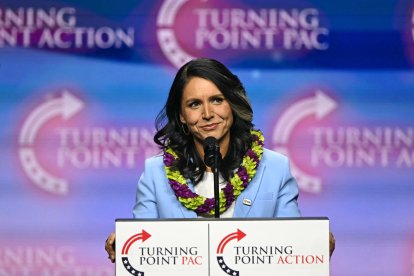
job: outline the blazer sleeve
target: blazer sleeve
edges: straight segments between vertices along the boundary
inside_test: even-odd
[[[298,205],[297,199],[298,199],[299,192],[297,183],[295,179],[292,175],[290,170],[290,166],[288,158],[284,157],[282,162],[283,166],[283,173],[282,182],[280,186],[275,210],[274,217],[300,217],[301,215]]]
[[[159,218],[156,196],[155,191],[155,180],[153,176],[155,174],[151,171],[154,169],[154,158],[150,158],[145,161],[144,171],[140,177],[137,185],[136,194],[136,202],[133,209],[133,218]]]

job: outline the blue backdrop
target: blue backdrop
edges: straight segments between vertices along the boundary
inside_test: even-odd
[[[221,60],[237,74],[244,84],[254,108],[254,124],[265,133],[265,146],[287,154],[300,187],[299,205],[304,216],[329,216],[338,246],[331,262],[331,275],[414,275],[414,143],[414,1],[341,1],[301,0],[273,2],[268,0],[242,1],[189,0],[171,1],[13,1],[3,0],[0,4],[0,169],[0,275],[112,275],[115,267],[107,261],[103,246],[107,234],[114,230],[114,219],[130,217],[135,198],[135,187],[145,159],[159,151],[152,141],[155,117],[163,106],[177,68],[192,57],[208,56]]]

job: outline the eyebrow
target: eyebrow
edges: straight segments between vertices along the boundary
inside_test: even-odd
[[[209,99],[216,98],[216,97],[220,97],[225,98],[225,96],[221,93],[217,93],[217,94],[210,96]],[[198,101],[201,99],[199,98],[190,98],[186,100],[185,103],[191,102],[194,101]]]

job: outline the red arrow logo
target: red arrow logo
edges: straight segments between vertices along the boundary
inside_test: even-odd
[[[237,232],[232,233],[228,235],[224,238],[223,239],[220,243],[217,249],[217,254],[222,254],[227,243],[234,239],[238,239],[236,240],[239,241],[245,237],[247,235],[239,229],[237,229]]]
[[[142,230],[142,232],[135,235],[134,235],[127,240],[124,245],[122,249],[122,254],[128,254],[129,249],[132,244],[138,240],[142,240],[142,242],[146,241],[147,239],[151,237],[151,235],[147,232],[144,230]]]

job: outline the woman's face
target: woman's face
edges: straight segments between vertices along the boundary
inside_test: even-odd
[[[230,129],[233,123],[233,117],[232,110],[228,102],[220,91],[213,82],[199,77],[192,77],[184,88],[181,104],[180,121],[188,126],[189,132],[193,135],[196,146],[200,153],[202,150],[202,141],[207,137],[212,136],[220,142],[221,153],[223,157],[227,151],[230,138]]]

